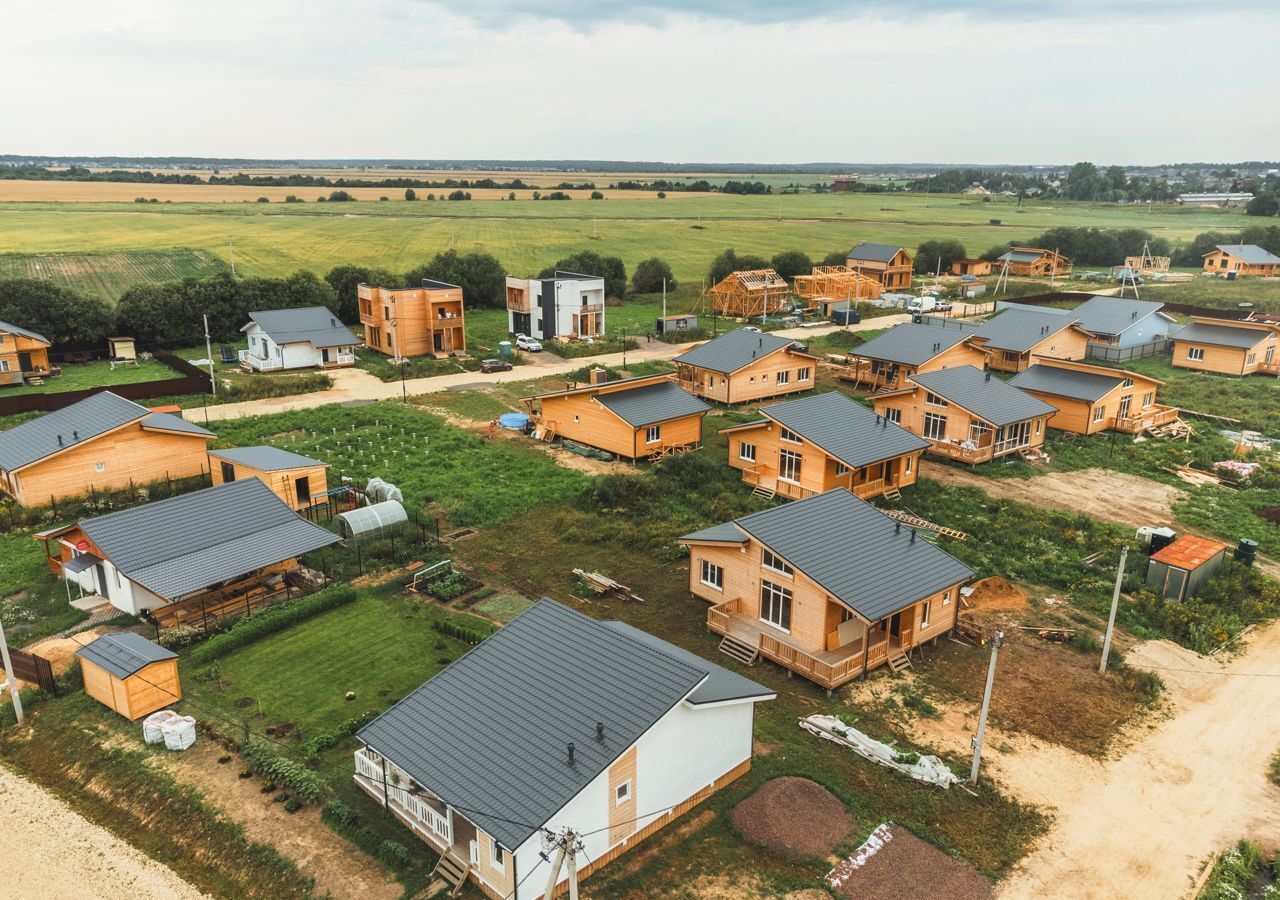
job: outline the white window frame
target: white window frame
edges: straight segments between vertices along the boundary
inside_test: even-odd
[[[901,424],[901,420],[902,412],[900,408],[889,407],[884,410],[884,417],[890,422],[894,424]]]
[[[914,457],[910,456],[906,456],[904,459],[904,475],[908,475],[912,473],[912,470]]]
[[[627,779],[620,784],[615,789],[615,807],[624,805],[630,802],[632,798],[631,787],[632,783],[631,779]]]
[[[650,444],[659,443],[661,440],[661,424],[648,426],[646,430],[646,444]]]
[[[779,450],[779,480],[798,485],[802,472],[803,456],[793,451],[783,449]],[[784,475],[783,471],[791,470],[791,475]]]
[[[934,413],[925,413],[924,416],[922,430],[922,436],[929,440],[942,441],[946,440],[947,420],[947,416]]]
[[[1148,409],[1152,407],[1154,403],[1154,392],[1148,392],[1143,394],[1142,407],[1144,409]]]
[[[1104,421],[1106,412],[1106,405],[1099,405],[1094,407],[1092,419],[1092,423],[1100,423]]]
[[[940,408],[948,408],[949,404],[946,400],[930,391],[926,391],[926,397],[925,399],[926,405],[934,406]]]
[[[723,567],[706,559],[701,559],[700,582],[705,585],[719,591],[723,591]]]
[[[921,605],[921,613],[920,630],[929,627],[929,617],[931,609],[931,600],[924,600]]]
[[[807,367],[801,367],[796,370],[797,380],[799,382],[806,382],[810,380],[810,369]]]
[[[779,438],[783,441],[800,445],[803,445],[803,438],[799,435],[784,426],[780,426]]]
[[[794,598],[792,593],[789,589],[762,579],[761,584],[759,620],[789,635],[792,617]],[[766,593],[776,603],[777,621],[766,617]]]
[[[762,567],[770,571],[784,576],[790,578],[794,576],[794,569],[779,556],[767,548],[763,548],[762,553]]]
[[[1203,361],[1204,357],[1204,348],[1191,346],[1188,349],[1187,359],[1194,361]]]
[[[790,370],[787,371],[780,371],[776,373],[775,383],[780,386],[788,385],[790,381]]]
[[[943,593],[942,600],[943,606],[947,606],[951,604],[952,598],[952,591],[953,590],[949,589]]]
[[[754,463],[757,461],[757,453],[755,444],[743,441],[740,441],[738,458],[742,461]]]
[[[490,861],[491,867],[497,871],[505,874],[505,862],[504,853],[500,845],[490,836],[489,840],[490,850]]]
[[[0,372],[6,373],[10,372],[10,367],[9,360],[5,359],[0,359]]]
[[[105,472],[105,462],[96,462],[95,465],[95,472],[100,473]]]
[[[1132,377],[1126,377],[1122,385],[1122,388],[1130,388],[1134,386],[1134,381]]]

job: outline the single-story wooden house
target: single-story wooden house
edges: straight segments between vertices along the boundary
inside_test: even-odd
[[[926,439],[932,453],[974,465],[1010,454],[1042,447],[1050,419],[1057,411],[1056,407],[970,365],[911,376],[905,389],[874,395],[875,413]]]
[[[78,649],[75,655],[80,659],[85,692],[129,720],[135,720],[177,702],[181,697],[177,654],[131,631],[104,635]]]
[[[1191,535],[1182,535],[1149,557],[1145,581],[1146,587],[1166,599],[1180,602],[1199,592],[1204,583],[1218,570],[1226,556],[1228,545],[1220,542]]]
[[[971,344],[983,350],[987,354],[986,367],[998,371],[1018,373],[1029,366],[1036,357],[1045,357],[1080,361],[1086,357],[1090,334],[1079,327],[1075,318],[1052,312],[1035,312],[1022,309],[1008,309],[993,317],[972,333],[969,339]]]
[[[309,307],[249,312],[250,322],[241,328],[248,341],[248,349],[240,352],[241,367],[249,371],[272,371],[315,367],[328,368],[351,366],[355,364],[355,347],[359,342],[350,329],[325,307]]]
[[[960,258],[952,261],[950,268],[950,272],[955,275],[965,276],[965,275],[978,277],[990,275],[993,269],[993,261],[976,258]]]
[[[1268,374],[1280,374],[1280,362],[1277,358],[1277,343],[1280,326],[1270,322],[1193,317],[1191,322],[1172,335],[1173,346],[1172,363],[1175,367],[1233,375],[1245,375],[1261,372]]]
[[[328,463],[271,446],[256,446],[252,447],[209,450],[211,478],[214,486],[256,476],[284,502],[296,510],[311,506],[313,496],[323,495],[327,489],[327,473]]]
[[[1055,251],[1037,248],[1012,247],[995,260],[1001,271],[1007,271],[1009,275],[1029,277],[1064,276],[1072,273],[1072,260]]]
[[[1042,359],[1010,380],[1010,384],[1056,407],[1057,411],[1049,420],[1049,427],[1080,434],[1091,434],[1111,429],[1128,433],[1139,434],[1150,428],[1170,423],[1178,418],[1180,410],[1156,403],[1157,390],[1164,382],[1134,372],[1084,363]]]
[[[943,327],[924,324],[902,323],[848,352],[851,364],[848,370],[838,373],[840,378],[873,390],[894,389],[904,386],[907,378],[916,374],[963,365],[982,367],[986,360],[986,353],[968,341],[975,327]]]
[[[1225,277],[1275,277],[1280,275],[1280,257],[1256,245],[1248,244],[1234,244],[1230,245],[1218,245],[1211,251],[1203,256],[1203,268],[1205,272]]]
[[[801,350],[794,339],[745,329],[735,329],[691,349],[674,358],[677,382],[683,388],[696,396],[728,404],[756,401],[812,389],[815,382],[817,357]]]
[[[51,342],[39,333],[0,320],[0,384],[22,385],[27,377],[49,375],[51,370],[48,355]]]
[[[261,481],[253,477],[122,510],[35,534],[35,538],[44,542],[51,569],[84,592],[99,594],[123,612],[138,616],[146,611],[162,625],[203,622],[240,614],[288,593],[285,576],[294,570],[301,555],[339,542],[339,536],[298,516]]]
[[[355,783],[443,857],[439,873],[458,886],[466,879],[491,900],[534,900],[542,897],[550,873],[543,850],[543,833],[572,828],[584,841],[577,874],[586,878],[751,769],[754,704],[775,698],[773,690],[623,623],[597,620],[545,597],[357,732],[363,747],[355,752]]]
[[[543,440],[567,439],[629,459],[656,458],[685,449],[701,446],[702,418],[711,407],[683,389],[667,375],[660,374],[596,383],[521,399],[527,407]]]
[[[846,265],[849,269],[872,276],[880,281],[884,291],[903,291],[909,289],[912,282],[913,257],[903,246],[883,244],[863,241],[855,245],[846,256]]]
[[[25,506],[39,506],[61,498],[154,483],[161,480],[197,475],[205,471],[207,443],[215,434],[170,413],[155,412],[106,390],[76,403],[0,432],[0,489]]]
[[[721,430],[729,436],[729,464],[743,472],[743,479],[762,495],[801,498],[839,487],[847,488],[866,500],[917,482],[920,458],[929,443],[837,391],[833,391],[760,408],[762,419]]]
[[[830,690],[886,663],[898,671],[913,648],[942,636],[954,628],[960,603],[959,588],[973,577],[973,570],[907,527],[842,488],[746,516],[683,536],[679,541],[690,548],[690,590],[709,603],[708,628],[724,637],[720,648],[748,661],[762,656]]]

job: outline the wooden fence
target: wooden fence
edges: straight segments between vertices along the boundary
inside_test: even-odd
[[[41,689],[56,694],[56,685],[51,664],[48,660],[31,652],[18,649],[10,649],[10,658],[13,668],[12,675],[20,680],[38,685]]]
[[[137,383],[109,385],[80,390],[42,393],[0,394],[0,416],[31,412],[49,412],[69,406],[94,394],[108,390],[124,398],[136,401],[157,397],[211,392],[210,375],[167,351],[151,349],[154,358],[177,373],[175,377]]]

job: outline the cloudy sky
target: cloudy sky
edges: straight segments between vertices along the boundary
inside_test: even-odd
[[[1280,15],[1267,0],[1248,0],[1210,8],[1184,0],[1053,0],[1049,2],[903,0],[839,3],[832,0],[608,0],[589,4],[558,0],[224,0],[218,3],[130,0],[115,3],[11,0],[5,4],[0,74],[0,153],[229,156],[282,158],[359,157],[801,162],[807,161],[1072,162],[1159,163],[1164,161],[1274,159],[1280,156],[1280,116],[1276,116]]]

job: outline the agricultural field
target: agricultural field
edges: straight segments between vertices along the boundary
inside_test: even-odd
[[[28,278],[49,279],[61,286],[75,288],[113,303],[132,284],[173,280],[210,275],[227,270],[227,263],[210,251],[175,248],[155,250],[125,250],[96,253],[69,252],[28,254],[8,252],[0,255],[0,278]]]

